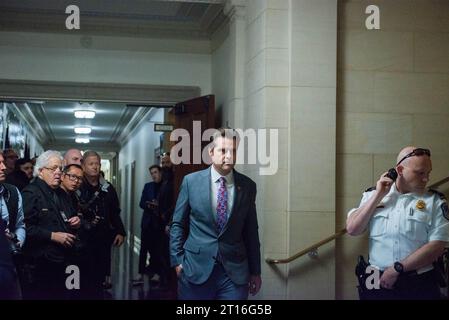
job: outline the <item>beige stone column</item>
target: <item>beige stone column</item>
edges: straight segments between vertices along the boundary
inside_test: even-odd
[[[334,233],[335,229],[335,206],[336,146],[336,81],[337,59],[337,1],[321,0],[291,0],[290,5],[290,76],[291,102],[289,122],[290,126],[289,157],[290,188],[289,201],[289,253],[292,254]],[[332,242],[319,249],[317,259],[312,259],[306,256],[289,265],[288,299],[335,299],[335,244]]]
[[[260,176],[257,166],[248,172],[258,184],[258,208],[264,257],[286,257],[334,233],[335,229],[336,105],[336,71],[337,1],[321,0],[263,0],[249,0],[247,4],[245,102],[245,127],[276,129],[279,135],[279,167],[277,173],[271,176]],[[316,259],[305,256],[287,265],[270,266],[263,262],[264,287],[259,297],[269,299],[333,299],[335,295],[335,272],[334,243],[321,248]]]
[[[224,14],[228,16],[229,20],[229,29],[228,40],[230,43],[230,55],[229,59],[230,75],[230,98],[227,102],[227,117],[228,125],[234,128],[243,128],[244,124],[244,77],[245,65],[244,61],[245,57],[245,50],[246,36],[245,32],[246,22],[246,1],[242,0],[229,0],[225,3]]]

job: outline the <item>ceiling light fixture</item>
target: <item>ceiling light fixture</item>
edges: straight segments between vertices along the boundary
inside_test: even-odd
[[[90,139],[88,138],[83,138],[79,137],[75,139],[75,142],[78,143],[82,143],[86,144],[90,142]]]
[[[74,130],[76,134],[90,134],[92,130],[90,127],[75,127]]]
[[[91,110],[76,110],[74,111],[74,115],[76,118],[87,119],[92,119],[95,117],[96,113],[95,111]]]

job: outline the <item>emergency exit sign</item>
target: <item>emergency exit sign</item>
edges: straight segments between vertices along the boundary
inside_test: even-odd
[[[174,129],[173,125],[167,124],[154,124],[154,131],[165,132],[170,132],[174,130]]]

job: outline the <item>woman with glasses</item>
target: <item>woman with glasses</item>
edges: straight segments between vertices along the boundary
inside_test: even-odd
[[[65,270],[71,259],[73,253],[71,249],[74,244],[76,238],[70,230],[80,228],[80,219],[63,198],[63,191],[60,187],[63,170],[62,165],[62,155],[56,151],[48,150],[38,157],[34,170],[35,179],[22,191],[27,238],[24,250],[25,255],[29,258],[34,267],[33,280],[24,291],[24,297],[32,299],[68,299],[71,292],[65,285],[67,276]]]
[[[446,245],[449,240],[449,224],[448,205],[443,194],[426,188],[432,169],[431,154],[429,149],[410,147],[405,147],[398,155],[393,175],[384,173],[379,177],[376,186],[365,191],[359,207],[349,211],[347,221],[347,230],[350,235],[361,235],[367,228],[369,232],[369,262],[375,273],[368,271],[371,275],[369,283],[361,280],[359,288],[360,299],[440,299],[438,276],[433,264],[443,253]],[[358,275],[360,279],[364,279],[363,271]]]

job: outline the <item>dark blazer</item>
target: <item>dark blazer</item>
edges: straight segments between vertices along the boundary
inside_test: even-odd
[[[174,213],[170,236],[171,266],[182,264],[184,274],[187,280],[195,284],[203,284],[211,275],[218,252],[228,276],[235,284],[242,285],[248,283],[250,275],[259,275],[261,271],[260,245],[259,241],[257,215],[255,203],[256,195],[256,184],[250,179],[234,170],[235,197],[232,211],[223,230],[218,234],[216,226],[215,215],[212,211],[211,196],[211,168],[187,175],[183,180]]]
[[[98,196],[90,203],[89,208],[92,210],[87,210],[87,212],[83,212],[84,218],[89,222],[93,220],[94,218],[93,212],[97,212],[98,215],[104,218],[104,222],[101,222],[96,228],[103,231],[107,230],[108,236],[113,239],[119,234],[126,237],[125,229],[120,215],[121,211],[119,200],[115,188],[107,181],[103,179],[99,179],[99,185],[95,186],[91,186],[85,178],[77,193],[81,202],[85,204],[90,202],[93,198],[95,191],[99,191]],[[94,232],[94,234],[98,234],[98,232]]]
[[[141,197],[140,201],[139,206],[144,210],[141,222],[141,228],[146,229],[151,227],[156,228],[160,228],[160,222],[157,216],[157,210],[148,208],[146,204],[147,201],[151,202],[153,200],[158,200],[159,194],[160,185],[154,182],[150,182],[145,184]]]
[[[66,206],[63,200],[58,203],[54,200],[54,195],[62,200],[64,196],[64,192],[61,188],[53,189],[48,186],[45,181],[39,178],[35,178],[31,183],[22,190],[24,217],[27,235],[27,240],[25,243],[25,252],[29,255],[36,258],[43,258],[55,262],[62,262],[66,259],[68,252],[63,246],[51,240],[51,232],[69,232],[68,228],[60,212],[62,210],[68,219],[76,215],[71,206]]]

